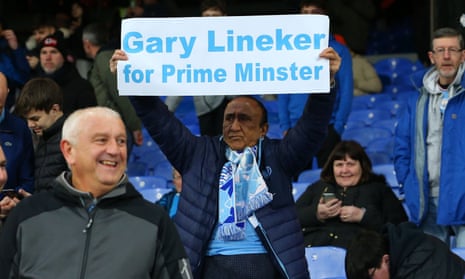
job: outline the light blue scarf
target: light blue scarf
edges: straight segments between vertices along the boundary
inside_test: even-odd
[[[228,148],[226,151],[226,156],[228,160],[223,167],[220,177],[219,187],[219,220],[218,235],[221,240],[240,240],[245,238],[245,228],[247,219],[253,212],[271,202],[273,198],[272,194],[268,192],[268,188],[259,170],[255,157],[256,146],[254,149],[247,147],[243,152],[239,153]]]

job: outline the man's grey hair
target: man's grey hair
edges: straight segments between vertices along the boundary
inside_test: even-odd
[[[64,123],[62,130],[62,139],[67,141],[74,145],[76,143],[78,136],[82,130],[87,129],[86,122],[89,116],[98,116],[98,118],[109,117],[113,117],[122,120],[122,119],[119,113],[107,107],[95,106],[96,107],[91,107],[77,110],[68,116]]]
[[[99,46],[104,46],[108,41],[109,40],[108,35],[108,31],[102,23],[92,23],[87,25],[86,25],[83,30],[82,36],[82,40],[86,40],[90,42],[92,45]]]
[[[441,28],[434,31],[432,40],[442,38],[448,38],[457,37],[459,41],[460,49],[464,50],[463,49],[465,48],[464,39],[460,31],[453,28],[447,27],[443,27],[445,28]],[[431,43],[431,48],[433,48],[432,42]]]

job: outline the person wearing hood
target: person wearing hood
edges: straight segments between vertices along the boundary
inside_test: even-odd
[[[189,265],[187,256],[175,226],[166,212],[160,207],[146,201],[129,181],[125,172],[127,164],[126,130],[123,121],[117,112],[106,107],[93,107],[78,110],[67,117],[63,125],[60,149],[69,167],[69,171],[62,172],[55,180],[51,181],[50,191],[42,191],[22,200],[9,214],[0,233],[0,278],[98,278],[102,279],[125,278],[166,279],[187,279],[193,277]]]
[[[396,224],[409,220],[401,202],[396,196],[386,181],[384,176],[373,173],[371,161],[361,145],[355,141],[348,141],[342,141],[334,148],[321,172],[320,180],[309,186],[296,203],[299,220],[301,224],[306,246],[335,246],[346,248],[357,234],[364,229],[379,230],[388,222]]]
[[[465,64],[464,38],[459,31],[451,28],[440,28],[434,32],[431,47],[428,56],[433,66],[423,75],[422,79],[412,79],[419,93],[413,94],[407,101],[406,108],[400,116],[395,136],[394,159],[395,170],[398,181],[404,191],[406,204],[410,213],[411,221],[420,226],[425,232],[435,236],[449,244],[451,235],[455,234],[457,247],[465,247],[465,188],[462,183],[465,179],[465,150],[462,145],[465,140],[465,131],[463,127],[465,119],[465,82],[464,78]]]
[[[345,263],[345,267],[347,279],[363,279],[367,278],[380,279],[399,278],[406,279],[423,279],[427,278],[432,279],[460,279],[464,278],[465,272],[465,261],[451,251],[447,245],[436,238],[430,235],[424,233],[412,223],[406,222],[398,225],[388,224],[380,232],[370,231],[363,231],[354,238],[346,252]]]
[[[63,94],[63,111],[65,114],[69,114],[78,109],[89,107],[97,105],[97,102],[93,87],[91,83],[85,79],[81,77],[74,64],[69,59],[70,55],[65,41],[61,32],[57,32],[52,35],[47,36],[42,42],[40,46],[40,51],[39,60],[40,68],[38,71],[38,77],[47,77],[53,79],[61,87]]]

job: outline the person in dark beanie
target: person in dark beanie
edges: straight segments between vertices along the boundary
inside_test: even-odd
[[[60,85],[63,93],[63,111],[66,115],[78,109],[97,105],[97,103],[93,88],[90,82],[81,77],[76,68],[68,59],[68,49],[61,32],[56,32],[55,34],[47,36],[41,43],[40,48],[40,52],[39,63],[40,67],[37,76],[51,78]]]

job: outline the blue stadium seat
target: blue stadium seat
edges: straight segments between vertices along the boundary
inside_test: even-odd
[[[375,67],[376,71],[383,72],[387,72],[394,71],[400,69],[403,71],[408,72],[412,72],[416,71],[417,64],[411,60],[407,58],[399,57],[386,57],[388,58],[383,58],[377,61],[373,64],[373,67]]]
[[[376,139],[381,138],[391,138],[392,136],[391,131],[383,128],[373,127],[363,127],[361,128],[347,129],[343,132],[342,137],[343,140],[354,140],[358,142],[362,147],[367,148],[370,142]]]
[[[354,121],[363,121],[368,126],[369,126],[375,121],[381,120],[384,119],[391,119],[391,115],[390,111],[383,110],[377,109],[366,109],[364,110],[352,110],[349,115],[348,118],[347,122]]]
[[[392,85],[387,85],[383,86],[383,89],[381,94],[385,94],[390,95],[393,100],[395,100],[399,99],[399,96],[404,92],[411,91],[415,91],[415,88],[412,87],[414,86],[402,84],[390,84]]]
[[[392,163],[392,161],[391,157],[388,153],[384,152],[376,151],[369,151],[367,150],[366,152],[369,158],[373,165],[387,164]]]
[[[396,118],[394,119],[385,119],[374,121],[375,122],[371,123],[371,127],[375,127],[382,128],[389,130],[393,136],[395,135],[395,131],[398,124],[398,119]]]
[[[345,130],[347,130],[359,128],[367,127],[371,126],[371,123],[365,121],[359,120],[349,120],[351,121],[347,121],[344,127]]]
[[[147,175],[148,171],[148,166],[145,162],[137,161],[128,161],[127,166],[126,174],[129,176],[143,176]]]
[[[410,89],[408,90],[401,90],[397,92],[392,94],[394,100],[397,100],[406,101],[413,96],[420,94],[418,92],[418,91]]]
[[[338,247],[328,246],[320,246],[318,247],[306,247],[305,250],[306,258],[308,265],[310,276],[310,278],[325,279],[323,278],[332,279],[346,279],[345,270],[345,258],[346,250],[342,248]]]
[[[131,154],[127,161],[136,161],[143,157],[146,152],[155,151],[160,151],[159,147],[150,136],[148,132],[145,128],[142,129],[143,139],[143,144],[140,146],[133,146]]]
[[[167,181],[165,178],[158,176],[132,176],[128,177],[130,182],[134,185],[135,188],[139,191],[143,189],[168,188],[167,187]]]
[[[299,200],[298,199],[305,191],[311,184],[307,182],[293,182],[292,185],[293,186],[292,193],[295,201]]]
[[[376,109],[379,109],[389,111],[391,114],[391,118],[398,118],[398,117],[400,114],[402,109],[405,107],[406,103],[404,100],[390,100],[392,101],[387,101],[381,102],[376,104]]]
[[[156,176],[159,176],[164,178],[168,181],[171,181],[173,177],[173,168],[170,162],[166,160],[167,161],[162,161],[156,164],[154,169],[154,173],[152,173]]]
[[[153,188],[151,189],[143,189],[139,190],[139,191],[144,198],[145,199],[149,201],[154,202],[158,201],[164,194],[169,192],[173,190],[169,188]]]
[[[200,126],[197,124],[185,124],[186,127],[190,130],[193,135],[201,136],[199,135],[201,135],[200,130]]]
[[[144,162],[147,166],[148,171],[147,175],[153,175],[155,171],[156,166],[160,163],[163,162],[168,162],[168,161],[165,155],[159,149],[157,150],[148,150],[137,159],[136,158],[136,162]]]
[[[176,109],[175,114],[178,118],[179,119],[183,119],[187,114],[188,116],[186,117],[191,117],[193,112],[195,116],[195,108],[193,98],[193,96],[183,96],[182,100],[181,101]]]
[[[396,84],[407,84],[406,76],[408,76],[417,70],[418,65],[411,60],[406,58],[398,57],[388,57],[376,61],[373,65],[381,80],[383,85]]]
[[[305,170],[300,173],[298,177],[297,182],[304,182],[310,184],[311,184],[320,179],[320,177],[321,169],[311,169],[309,170]]]
[[[393,164],[386,164],[382,165],[374,165],[373,168],[373,172],[379,174],[383,174],[386,178],[387,183],[392,187],[398,187],[399,185],[399,183],[398,183],[395,171],[394,166]]]
[[[453,252],[459,256],[464,260],[465,260],[465,248],[454,247],[450,249],[453,251],[451,252]]]
[[[393,100],[391,94],[381,93],[377,94],[372,94],[359,96],[355,96],[353,97],[352,106],[352,110],[367,109],[372,109],[377,107],[377,104]]]
[[[408,216],[409,216],[409,212],[404,200],[404,195],[403,190],[399,184],[395,173],[394,167],[392,163],[387,163],[389,164],[378,165],[374,165],[373,168],[373,172],[375,173],[384,175],[388,184],[389,184],[392,190],[399,200],[401,200],[403,204],[403,206]]]
[[[198,120],[198,118],[194,110],[190,112],[185,112],[182,114],[177,114],[178,119],[186,125],[199,125]]]
[[[394,157],[394,135],[393,137],[391,133],[389,136],[385,137],[381,137],[374,139],[371,141],[369,141],[365,148],[366,152],[379,153],[384,153],[389,156],[389,158],[393,163]],[[373,166],[375,163],[372,162]]]
[[[277,114],[279,110],[279,104],[277,100],[266,100],[262,98],[260,98],[260,100],[263,104],[267,110],[268,113],[275,113]]]
[[[279,125],[279,123],[269,123],[269,128],[267,134],[268,137],[271,138],[281,139],[282,137],[282,133],[281,129]]]
[[[361,110],[368,109],[372,106],[371,105],[370,95],[363,95],[359,96],[354,96],[352,99],[352,107],[351,109],[352,111],[357,110]]]

